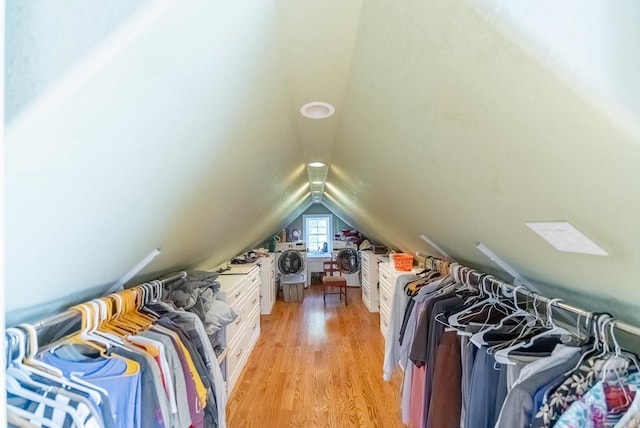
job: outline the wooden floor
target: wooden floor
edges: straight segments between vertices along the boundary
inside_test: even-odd
[[[399,410],[399,392],[401,377],[397,372],[389,383],[382,381],[384,341],[379,329],[379,315],[368,311],[361,300],[359,288],[349,288],[349,305],[345,307],[344,302],[339,303],[337,295],[327,296],[326,309],[323,304],[322,285],[311,285],[305,292],[304,301],[286,303],[277,299],[272,314],[261,317],[261,337],[228,401],[227,420],[229,428],[256,427],[264,428],[279,427],[403,427]]]

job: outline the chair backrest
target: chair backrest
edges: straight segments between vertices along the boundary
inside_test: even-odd
[[[334,273],[338,273],[339,276],[343,276],[340,270],[336,261],[324,261],[323,264],[323,271],[325,276],[335,276]]]

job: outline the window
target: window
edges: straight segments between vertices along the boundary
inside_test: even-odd
[[[309,255],[331,254],[333,241],[332,238],[332,215],[304,215],[304,236]]]

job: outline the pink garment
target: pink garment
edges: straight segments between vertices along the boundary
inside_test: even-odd
[[[426,377],[426,365],[419,367],[414,366],[411,387],[410,410],[410,415],[409,428],[422,428],[424,412],[424,397]]]

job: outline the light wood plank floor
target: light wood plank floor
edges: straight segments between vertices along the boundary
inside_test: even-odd
[[[262,428],[281,427],[382,427],[386,428],[403,427],[399,410],[401,374],[396,373],[389,383],[382,381],[384,340],[379,330],[379,313],[369,313],[360,298],[360,288],[348,288],[349,305],[345,307],[343,302],[339,303],[337,295],[327,296],[326,309],[323,304],[322,285],[314,284],[305,290],[304,302],[286,302],[277,300],[271,315],[261,316],[261,336],[242,374],[229,398],[227,410],[228,428],[258,427]]]

